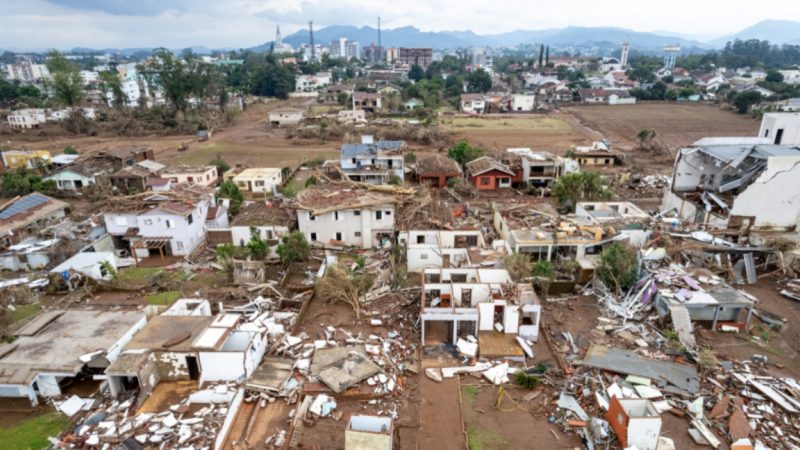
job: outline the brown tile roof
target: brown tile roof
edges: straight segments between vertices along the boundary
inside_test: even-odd
[[[321,214],[332,211],[390,204],[394,204],[397,201],[393,195],[361,189],[343,189],[338,186],[332,185],[326,185],[324,186],[314,187],[301,191],[297,199],[297,207],[300,209],[309,210],[317,214]]]
[[[296,215],[293,210],[285,206],[278,206],[271,202],[267,202],[259,201],[243,207],[237,216],[231,221],[231,226],[258,226],[277,225],[288,226],[292,229],[292,225],[296,220]]]
[[[447,175],[456,174],[461,175],[462,171],[457,162],[446,156],[439,153],[419,159],[416,164],[416,172],[419,174],[440,174]]]
[[[475,176],[493,170],[501,171],[510,174],[512,176],[516,174],[508,167],[488,156],[483,156],[472,161],[466,164],[466,170],[469,176]]]

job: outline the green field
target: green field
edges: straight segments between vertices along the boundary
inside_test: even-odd
[[[25,421],[8,428],[0,428],[0,448],[7,450],[35,450],[48,448],[50,445],[46,437],[55,437],[68,427],[69,421],[67,417],[57,412],[50,412]]]

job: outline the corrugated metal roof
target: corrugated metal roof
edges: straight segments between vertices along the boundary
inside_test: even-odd
[[[0,212],[0,220],[6,220],[18,214],[24,213],[41,205],[48,202],[50,199],[46,196],[36,193],[32,193],[16,201],[1,211]]]

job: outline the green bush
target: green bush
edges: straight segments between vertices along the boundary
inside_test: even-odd
[[[539,377],[532,375],[527,374],[525,371],[521,370],[516,373],[514,378],[517,385],[529,389],[534,389],[539,386],[540,381]]]
[[[637,280],[638,265],[636,252],[632,247],[618,242],[614,242],[603,250],[600,256],[600,262],[597,269],[597,274],[604,283],[618,292],[623,292],[628,290],[633,287]]]

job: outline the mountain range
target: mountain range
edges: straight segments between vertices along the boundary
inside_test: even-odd
[[[381,31],[381,42],[386,47],[418,47],[451,48],[475,46],[508,46],[524,44],[542,44],[560,47],[601,47],[616,46],[625,41],[630,42],[632,48],[642,51],[660,51],[665,45],[678,44],[686,51],[704,51],[724,46],[726,42],[736,39],[746,39],[757,38],[777,44],[800,44],[800,22],[773,20],[766,20],[738,32],[711,40],[701,40],[677,33],[667,31],[651,32],[639,32],[624,28],[606,27],[577,27],[573,26],[557,29],[533,30],[519,30],[496,34],[479,35],[471,31],[452,31],[426,32],[410,26]],[[369,26],[360,27],[335,25],[322,28],[314,32],[315,41],[327,45],[333,40],[343,37],[357,41],[364,47],[377,42],[377,29]],[[282,41],[297,46],[310,42],[308,30],[302,30],[285,37]],[[268,48],[270,42],[254,48]]]
[[[573,26],[555,29],[533,30],[517,30],[503,33],[479,35],[472,31],[422,31],[412,26],[381,30],[381,40],[384,47],[431,47],[439,49],[479,46],[491,46],[538,45],[542,44],[562,48],[574,47],[607,49],[619,47],[622,42],[629,41],[633,50],[648,53],[660,52],[665,45],[679,44],[684,53],[696,53],[721,48],[729,41],[736,39],[755,39],[767,40],[775,44],[789,44],[800,45],[800,22],[780,20],[765,20],[738,32],[712,39],[701,39],[702,34],[689,35],[667,31],[641,32],[623,28],[609,27],[581,27]],[[331,25],[314,31],[315,42],[328,46],[331,41],[342,37],[357,41],[364,47],[373,43],[377,44],[377,29],[369,26],[357,27],[353,26]],[[304,29],[284,37],[283,41],[296,47],[309,42],[309,32]],[[143,51],[149,52],[150,48],[107,48],[98,51],[128,55]],[[212,51],[210,47],[192,46],[192,50],[198,54],[208,54]],[[250,48],[256,51],[270,49],[271,41]],[[87,48],[71,49],[77,52],[93,52],[98,50]]]

